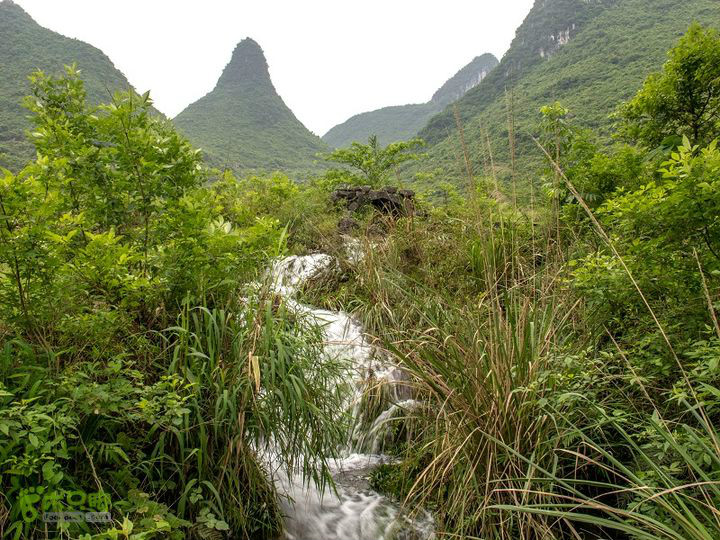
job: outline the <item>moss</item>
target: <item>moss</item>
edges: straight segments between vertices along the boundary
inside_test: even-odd
[[[405,471],[406,466],[403,462],[396,464],[382,464],[374,470],[370,478],[370,484],[372,488],[380,493],[386,494],[398,499],[402,499],[407,495],[412,484]]]

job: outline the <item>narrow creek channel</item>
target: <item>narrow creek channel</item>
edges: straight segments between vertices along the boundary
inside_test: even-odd
[[[304,256],[291,256],[276,261],[271,268],[271,283],[276,293],[280,294],[291,308],[305,315],[322,327],[324,336],[324,354],[329,358],[341,358],[349,361],[356,380],[350,387],[358,388],[348,398],[349,409],[356,418],[360,415],[359,394],[363,385],[363,378],[370,376],[388,389],[392,398],[387,408],[369,422],[355,422],[357,427],[341,457],[330,464],[338,492],[326,489],[322,492],[313,485],[304,483],[300,477],[290,477],[280,474],[276,480],[280,492],[286,495],[282,503],[286,519],[286,540],[425,540],[434,538],[432,515],[424,512],[411,517],[400,504],[372,490],[367,480],[373,469],[381,464],[392,461],[391,457],[379,453],[386,419],[398,408],[412,405],[407,386],[402,384],[402,372],[367,342],[361,325],[346,313],[318,309],[299,303],[295,298],[300,287],[305,283],[332,268],[338,261],[325,253]]]

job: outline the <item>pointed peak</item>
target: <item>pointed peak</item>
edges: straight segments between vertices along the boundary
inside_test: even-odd
[[[470,64],[473,64],[481,62],[485,62],[491,64],[498,64],[499,62],[498,58],[494,54],[490,53],[485,53],[481,55],[474,58]]]
[[[235,51],[235,53],[239,51],[255,51],[263,54],[262,48],[260,46],[257,41],[249,37],[246,37],[237,44]]]
[[[253,39],[248,37],[239,42],[233,51],[231,59],[225,68],[217,84],[217,87],[244,87],[250,85],[255,87],[260,86],[266,86],[273,87],[270,78],[268,65],[263,51],[259,44]]]
[[[0,10],[7,11],[13,11],[17,13],[21,13],[29,16],[25,10],[18,4],[11,0],[0,0]]]
[[[22,11],[24,12],[23,8],[12,0],[0,0],[0,9],[13,9],[17,11]]]
[[[19,24],[28,23],[37,24],[28,12],[27,12],[18,4],[10,0],[0,0],[0,16],[2,20],[12,28]]]

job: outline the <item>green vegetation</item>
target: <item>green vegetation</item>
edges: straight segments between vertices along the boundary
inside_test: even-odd
[[[625,119],[625,136],[631,140],[639,140],[652,147],[659,145],[669,137],[688,136],[693,144],[707,144],[712,141],[720,123],[720,46],[715,32],[706,32],[697,24],[691,27],[688,33],[670,53],[669,58],[662,73],[649,77],[638,94],[622,108],[621,114]]]
[[[707,25],[720,26],[720,5],[712,0],[692,0],[680,3],[669,0],[625,0],[618,2],[586,2],[578,0],[556,0],[537,3],[517,32],[517,36],[498,68],[479,85],[457,102],[468,157],[473,173],[490,175],[490,153],[494,161],[494,171],[503,181],[521,175],[526,186],[531,175],[522,172],[538,165],[541,156],[529,135],[536,134],[536,111],[542,106],[559,100],[570,109],[577,123],[595,130],[607,142],[612,134],[612,115],[619,102],[632,96],[648,74],[662,65],[666,52],[694,21]],[[451,110],[433,119],[418,135],[428,142],[430,158],[422,169],[426,172],[438,170],[445,180],[450,175],[458,185],[467,176],[461,141],[457,132],[457,124]],[[569,42],[548,56],[547,37],[564,31],[571,28]],[[518,160],[512,158],[511,146]]]
[[[83,42],[65,37],[40,26],[19,6],[10,0],[3,0],[0,4],[0,42],[4,43],[0,51],[0,166],[18,171],[34,154],[33,146],[24,134],[31,127],[26,118],[28,113],[22,108],[22,99],[31,91],[27,78],[29,74],[38,69],[53,73],[61,71],[64,65],[78,64],[82,69],[81,75],[84,80],[89,99],[95,104],[107,101],[114,91],[130,89],[130,85],[124,76],[101,51]]]
[[[513,88],[540,66],[545,72],[547,60],[563,49],[562,43],[573,43],[586,27],[609,7],[617,4],[616,0],[543,0],[536,2],[528,15],[517,31],[509,50],[505,54],[496,70],[477,87],[468,92],[457,104],[458,111],[463,122],[467,122],[483,111],[494,102],[502,98],[507,90]],[[420,134],[432,145],[447,137],[447,131],[455,128],[455,122],[452,110],[447,110],[434,118]],[[588,50],[583,51],[585,57],[595,55],[602,43],[596,42],[592,51]],[[617,23],[619,31],[623,23],[613,21],[613,28]]]
[[[640,134],[627,145],[605,146],[603,134],[578,127],[561,104],[544,107],[537,123],[546,157],[544,202],[538,207],[518,207],[496,193],[493,178],[479,180],[470,200],[433,208],[425,219],[401,222],[359,267],[357,278],[331,301],[356,303],[365,323],[413,376],[420,405],[400,419],[409,427],[393,446],[402,463],[377,469],[372,484],[409,502],[434,508],[442,536],[463,538],[709,540],[720,536],[720,437],[717,429],[720,393],[718,302],[720,269],[718,215],[720,166],[719,125],[708,126],[704,144],[694,145],[686,136],[678,148],[646,147],[648,140],[665,141],[668,124],[650,124],[631,107],[622,106],[620,116],[625,133]],[[693,71],[696,95],[712,95],[716,79],[701,77],[720,41],[715,31],[693,26],[672,52],[661,73],[651,76],[631,103],[667,96],[651,94],[654,80],[678,89]],[[675,138],[693,129],[693,116],[674,115]]]
[[[266,289],[250,286],[269,259],[285,250],[288,228],[260,209],[271,206],[279,217],[289,206],[300,212],[304,206],[291,199],[299,190],[285,178],[245,184],[226,174],[208,190],[200,156],[168,123],[152,115],[148,95],[116,94],[111,103],[96,108],[87,104],[84,85],[72,68],[59,80],[37,73],[32,76],[32,95],[25,101],[33,115],[33,136],[38,158],[16,175],[4,169],[0,178],[0,306],[0,535],[4,538],[47,538],[46,525],[38,519],[40,493],[61,493],[52,510],[70,509],[64,493],[99,492],[110,497],[118,522],[107,531],[87,523],[62,525],[57,533],[72,538],[215,538],[232,529],[234,537],[273,537],[283,526],[268,462],[259,458],[271,442],[286,466],[323,485],[329,478],[325,463],[346,436],[335,380],[344,370],[341,362],[318,363],[322,337],[312,321],[303,324]]]
[[[478,83],[497,66],[498,60],[491,54],[487,53],[475,58],[452,77],[425,103],[386,107],[378,110],[359,114],[332,128],[322,137],[324,142],[334,148],[342,148],[354,142],[365,140],[372,135],[376,135],[380,143],[385,145],[390,143],[413,138],[427,123],[430,118],[461,97]]]
[[[412,151],[424,145],[423,140],[417,139],[392,143],[385,147],[381,146],[375,135],[369,137],[368,144],[353,143],[349,148],[336,150],[326,156],[327,161],[341,164],[355,170],[339,169],[332,169],[324,175],[325,185],[335,184],[366,185],[375,188],[380,187],[388,182],[392,174],[396,172],[398,166],[404,163],[421,159],[421,155]]]
[[[264,270],[280,254],[327,252],[340,260],[332,273],[304,284],[301,301],[349,313],[364,325],[370,341],[403,369],[410,398],[396,404],[380,448],[398,459],[375,469],[370,484],[414,510],[429,509],[435,514],[438,538],[545,540],[714,540],[720,537],[720,166],[717,75],[720,34],[688,19],[715,20],[719,7],[708,1],[626,0],[616,3],[539,2],[518,36],[512,57],[528,69],[513,91],[535,111],[516,115],[535,137],[513,143],[512,130],[481,128],[480,120],[514,111],[512,93],[497,95],[477,117],[461,116],[449,179],[465,177],[465,197],[449,181],[417,196],[411,216],[367,206],[352,216],[359,226],[350,246],[336,224],[352,212],[329,203],[336,184],[400,184],[397,168],[428,160],[433,168],[448,140],[435,146],[429,159],[418,153],[419,139],[383,146],[375,136],[325,156],[341,166],[300,185],[282,175],[241,177],[204,167],[201,154],[170,123],[152,114],[150,96],[119,92],[105,105],[93,106],[75,67],[59,78],[33,73],[27,99],[37,157],[17,173],[3,169],[0,176],[0,537],[22,539],[279,538],[283,525],[275,465],[329,490],[333,488],[328,462],[348,441],[347,397],[348,365],[323,355],[323,330],[273,291]],[[112,524],[70,523],[54,528],[37,519],[39,495],[56,492],[110,497]],[[531,30],[544,37],[562,6],[573,6],[577,35],[547,60],[532,60],[538,41],[523,40]],[[249,70],[226,70],[217,87],[226,90],[255,75],[251,86],[269,85],[264,60],[255,43],[245,43]],[[368,425],[389,396],[370,369],[357,421]],[[562,85],[562,74],[586,77],[559,101],[538,90],[540,81]],[[618,62],[600,78],[599,55],[611,49]],[[665,64],[648,52],[674,37]],[[483,176],[470,152],[483,140]],[[503,185],[503,163],[509,163],[513,186]],[[659,8],[652,19],[639,17],[648,4]],[[650,56],[628,60],[627,50]],[[72,499],[51,502],[64,510]],[[638,76],[634,88],[618,87]],[[604,120],[614,110],[615,127]]]
[[[277,94],[270,79],[267,63],[262,50],[256,42],[248,38],[239,43],[213,91],[189,106],[174,119],[175,124],[190,140],[204,151],[207,161],[214,166],[238,172],[284,170],[303,177],[322,168],[316,155],[328,149],[321,140],[306,129],[298,120]]]

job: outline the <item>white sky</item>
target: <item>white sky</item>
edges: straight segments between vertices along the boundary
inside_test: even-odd
[[[319,135],[355,114],[384,106],[427,101],[440,85],[474,57],[488,51],[501,58],[514,36],[515,31],[532,6],[534,0],[288,0],[15,0],[40,24],[62,34],[88,42],[104,51],[140,93],[150,89],[157,108],[171,117],[212,89],[236,45],[244,37],[253,37],[265,51],[274,85],[288,106],[307,127]]]

